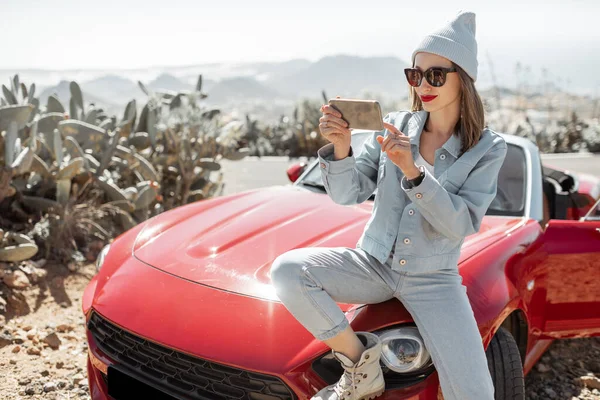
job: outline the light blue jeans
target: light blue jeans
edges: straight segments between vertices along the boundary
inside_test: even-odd
[[[438,373],[441,387],[445,400],[494,400],[494,389],[480,333],[458,269],[440,269],[426,272],[396,271],[391,268],[392,256],[383,264],[362,249],[342,247],[311,247],[291,250],[277,257],[271,268],[271,278],[280,300],[298,321],[317,339],[322,341],[334,337],[349,325],[345,315],[336,303],[365,304],[379,303],[395,298],[401,301],[413,318]]]

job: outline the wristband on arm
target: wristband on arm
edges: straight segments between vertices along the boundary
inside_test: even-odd
[[[420,175],[413,179],[407,179],[408,187],[410,189],[417,186],[421,183],[425,176],[424,166],[419,165],[418,167],[420,171]]]

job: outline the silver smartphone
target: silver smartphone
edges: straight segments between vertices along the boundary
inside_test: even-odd
[[[347,99],[338,98],[334,99],[330,99],[328,103],[342,114],[342,119],[349,123],[349,128],[356,129],[361,129],[379,131],[384,130],[383,122],[383,118],[379,101],[373,100]]]

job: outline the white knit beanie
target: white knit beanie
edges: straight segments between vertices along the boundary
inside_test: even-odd
[[[418,52],[426,52],[436,54],[450,60],[462,68],[476,82],[478,64],[477,57],[476,26],[475,13],[466,11],[460,11],[453,20],[449,21],[447,25],[436,31],[426,36],[417,47],[412,54],[412,64],[414,67],[415,57]]]

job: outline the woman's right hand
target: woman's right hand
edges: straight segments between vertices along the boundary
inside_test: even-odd
[[[351,142],[351,132],[346,121],[342,117],[340,112],[330,105],[323,105],[321,108],[323,115],[320,119],[319,128],[321,134],[330,142],[336,146],[349,147]]]

